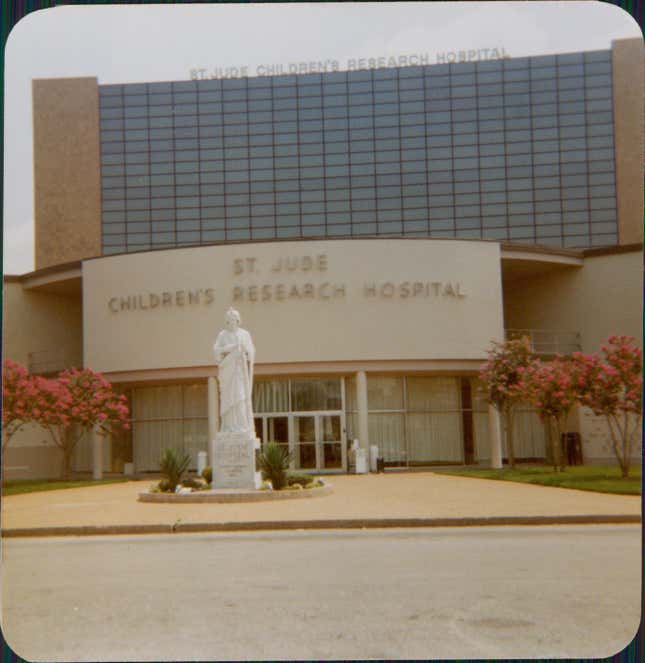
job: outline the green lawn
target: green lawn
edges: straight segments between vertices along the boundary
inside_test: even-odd
[[[2,482],[2,496],[42,491],[82,487],[124,482],[129,480],[126,478],[111,478],[113,479],[93,480],[72,480],[68,481],[58,480],[15,480]]]
[[[439,473],[486,479],[513,481],[606,493],[641,495],[641,468],[638,464],[630,468],[630,476],[626,479],[621,479],[619,467],[603,466],[576,466],[568,467],[562,472],[554,472],[552,466],[540,465],[518,465],[515,469],[457,468],[444,468],[433,470]]]

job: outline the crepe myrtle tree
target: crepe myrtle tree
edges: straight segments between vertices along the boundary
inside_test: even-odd
[[[30,375],[25,367],[20,364],[7,359],[3,362],[2,385],[2,459],[12,438],[23,426],[36,420],[40,414],[40,410],[38,406],[40,387],[39,383],[42,378]]]
[[[580,403],[591,409],[594,414],[605,417],[610,435],[611,446],[621,470],[622,477],[627,478],[629,474],[631,453],[635,440],[641,429],[642,407],[642,352],[634,343],[634,337],[622,335],[611,335],[601,347],[602,355],[574,353],[573,360],[576,366],[577,382]]]
[[[493,341],[488,352],[488,358],[480,368],[479,378],[482,383],[482,390],[488,403],[494,406],[500,415],[507,443],[508,464],[512,469],[515,465],[513,430],[513,416],[516,406],[525,399],[523,392],[519,387],[520,381],[520,369],[527,367],[534,358],[529,339],[523,336],[521,339],[507,340],[501,343]]]
[[[120,430],[129,428],[127,400],[125,396],[115,393],[111,384],[101,375],[88,368],[82,369],[70,368],[60,373],[57,379],[41,379],[38,404],[39,414],[36,421],[49,431],[52,441],[63,453],[63,478],[69,478],[73,453],[79,441],[92,429],[96,429],[98,433],[106,435]]]
[[[576,363],[570,358],[557,355],[554,359],[546,362],[535,359],[527,366],[519,369],[520,378],[518,387],[524,394],[528,402],[537,410],[540,417],[547,425],[551,446],[554,471],[561,471],[565,469],[565,460],[560,441],[570,411],[578,403],[578,389]]]

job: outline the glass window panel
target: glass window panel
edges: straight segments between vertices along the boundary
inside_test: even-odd
[[[518,141],[526,141],[530,140],[531,136],[530,130],[518,130],[510,131],[506,130],[506,139],[513,142]]]
[[[368,410],[392,410],[403,409],[403,377],[376,376],[368,375],[367,381],[368,401]]]
[[[502,83],[503,78],[502,71],[497,71],[487,72],[479,70],[477,77],[477,81],[479,85],[493,83]]]
[[[453,174],[454,180],[457,182],[475,182],[479,180],[479,169],[465,169],[463,170],[455,170]]]
[[[615,193],[615,186],[613,186],[615,181],[613,172],[608,173],[595,173],[589,175],[589,184],[592,185],[608,184],[612,184],[611,190],[613,196]]]

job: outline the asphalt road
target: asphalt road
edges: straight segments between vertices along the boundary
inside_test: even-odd
[[[633,639],[640,619],[641,526],[574,526],[197,534],[3,540],[2,574],[2,628],[9,645],[26,660],[110,660],[345,659],[604,657],[619,651]]]

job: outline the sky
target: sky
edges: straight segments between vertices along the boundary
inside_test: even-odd
[[[4,274],[21,274],[33,271],[33,188],[31,80],[35,78],[97,76],[99,84],[183,80],[191,78],[191,70],[202,69],[209,75],[219,68],[247,66],[251,76],[261,67],[329,59],[338,61],[342,70],[349,60],[428,53],[431,65],[447,53],[465,50],[502,49],[510,57],[610,48],[611,39],[643,36],[639,26],[629,13],[611,4],[586,0],[579,2],[512,2],[344,3],[61,6],[28,14],[15,26],[9,36],[5,52],[5,101],[4,114],[5,148],[3,230]]]

